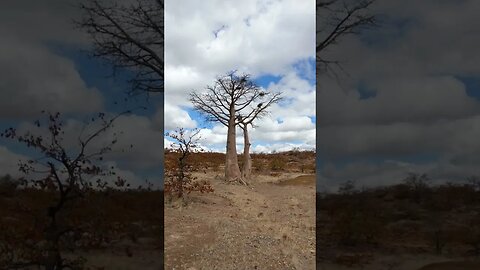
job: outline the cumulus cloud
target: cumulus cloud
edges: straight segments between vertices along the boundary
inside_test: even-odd
[[[88,48],[88,40],[85,33],[73,28],[72,20],[77,18],[80,14],[73,1],[50,0],[45,2],[34,2],[21,0],[12,2],[0,2],[0,34],[2,38],[0,49],[3,53],[0,57],[0,116],[4,119],[21,119],[30,118],[44,109],[75,113],[87,113],[100,110],[104,107],[101,95],[97,89],[87,86],[81,77],[72,60],[54,53],[52,49],[55,45],[64,44],[79,48]]]
[[[97,63],[77,60],[87,56],[80,49],[90,49],[91,41],[86,33],[74,27],[73,21],[81,16],[81,11],[78,7],[78,1],[70,0],[33,1],[19,0],[17,1],[1,1],[0,6],[0,33],[2,37],[0,61],[0,126],[11,125],[18,128],[18,132],[30,131],[35,134],[48,137],[48,132],[44,129],[32,125],[32,121],[39,118],[42,110],[61,112],[63,117],[67,117],[64,128],[65,134],[63,143],[72,155],[78,151],[78,136],[87,136],[96,126],[85,127],[84,122],[89,120],[92,113],[112,109],[104,105],[104,101],[118,98],[121,90],[102,89],[99,91],[95,86],[98,82],[84,74],[79,72],[79,68]],[[162,180],[161,170],[163,162],[163,141],[159,126],[163,126],[163,115],[160,109],[157,115],[140,116],[135,114],[118,118],[113,129],[101,136],[90,145],[89,152],[95,151],[113,139],[113,133],[117,132],[118,142],[114,151],[105,157],[116,169],[119,173],[139,184],[149,172],[155,171],[159,175],[150,175],[149,179]],[[18,158],[28,158],[10,151],[5,146],[0,146],[0,169],[4,172],[16,172]],[[64,50],[74,52],[74,57],[57,53]],[[34,150],[29,149],[24,154],[28,156],[35,156]],[[131,0],[120,1],[128,4]],[[119,94],[112,98],[112,93]]]
[[[398,3],[394,1],[381,1],[373,7],[372,12],[381,14],[384,22],[381,27],[361,35],[348,37],[329,51],[329,59],[339,59],[348,75],[339,80],[322,75],[318,84],[317,105],[319,124],[317,131],[318,153],[324,165],[320,171],[319,180],[325,186],[333,187],[342,181],[355,180],[367,185],[389,184],[403,179],[409,171],[426,172],[438,181],[459,180],[470,174],[480,174],[479,170],[473,165],[477,161],[474,157],[479,150],[478,135],[478,123],[480,114],[479,89],[473,89],[463,77],[480,79],[480,71],[474,62],[478,62],[478,54],[474,44],[479,42],[478,25],[472,22],[479,7],[478,1],[423,1],[419,3],[412,1]]]
[[[29,158],[23,155],[17,154],[11,151],[6,147],[0,145],[0,175],[10,174],[10,175],[14,177],[18,177],[22,176],[22,175],[18,169],[18,165],[19,161],[25,161]]]
[[[314,1],[253,1],[245,1],[240,5],[218,1],[201,2],[189,1],[180,5],[174,1],[165,1],[165,26],[166,30],[165,57],[165,128],[169,129],[182,123],[186,127],[194,127],[198,119],[191,117],[191,105],[188,100],[188,94],[192,91],[203,91],[207,85],[211,85],[216,77],[232,70],[236,70],[252,74],[252,79],[260,79],[263,75],[277,76],[281,80],[262,86],[273,92],[282,92],[285,98],[284,102],[270,107],[270,114],[258,122],[258,128],[251,129],[251,140],[254,145],[264,140],[275,142],[283,142],[286,146],[288,141],[303,141],[307,132],[310,147],[315,144],[311,138],[313,126],[310,117],[315,116],[315,94],[313,82],[314,67],[309,59],[313,59],[315,38],[315,17]],[[214,124],[213,128],[202,128],[201,133],[204,147],[218,151],[225,151],[226,128]],[[244,145],[240,129],[237,133],[238,151]],[[186,10],[183,6],[187,4],[190,8]]]
[[[77,7],[78,1],[74,0],[53,0],[41,1],[17,0],[15,1],[3,1],[0,4],[0,33],[2,36],[2,40],[16,39],[20,38],[23,42],[39,44],[49,42],[67,43],[74,45],[88,46],[89,42],[87,34],[73,29],[73,20],[79,18],[80,13]]]
[[[163,162],[163,143],[162,134],[156,129],[148,117],[133,115],[122,116],[118,118],[111,129],[101,137],[93,147],[100,147],[106,144],[116,136],[117,142],[112,152],[106,155],[106,159],[115,160],[120,168],[125,169],[133,170],[152,169],[159,168]]]
[[[190,117],[188,113],[184,110],[177,106],[167,103],[164,105],[164,129],[169,130],[181,127],[186,128],[193,128],[197,127],[197,122]],[[155,117],[162,117],[163,115],[159,115]]]
[[[110,152],[104,155],[105,159],[115,161],[121,169],[135,170],[144,169],[153,169],[158,168],[163,162],[163,142],[162,135],[155,127],[152,122],[148,117],[132,114],[118,117],[110,128],[96,136],[89,144],[85,150],[89,153],[93,153],[98,152],[101,148],[110,144],[115,139],[117,141]],[[102,127],[102,123],[98,121],[89,124],[90,117],[82,118],[69,118],[64,122],[63,132],[61,145],[68,150],[71,155],[75,155],[80,150],[79,138],[84,140],[97,131]],[[36,136],[42,136],[47,142],[51,136],[45,125],[38,127],[29,122],[23,122],[17,128],[19,135],[29,131]],[[108,117],[114,117],[111,113]]]
[[[298,59],[311,57],[315,47],[314,1],[252,1],[243,1],[240,5],[211,0],[207,3],[192,1],[182,2],[182,6],[174,1],[166,1],[165,8],[166,65],[180,66],[189,63],[198,63],[203,67],[202,71],[224,72],[233,69],[241,69],[253,73],[271,72],[282,73],[284,68]],[[281,44],[283,45],[272,48],[272,44]],[[184,9],[187,5],[190,9]],[[280,35],[278,30],[282,30]]]
[[[71,60],[56,55],[44,47],[31,45],[11,40],[7,40],[0,44],[0,50],[9,52],[0,55],[0,114],[2,118],[30,118],[37,115],[43,110],[61,111],[68,113],[87,113],[101,110],[103,106],[102,96],[97,89],[87,87]]]

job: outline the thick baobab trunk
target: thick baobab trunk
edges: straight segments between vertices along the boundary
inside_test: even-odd
[[[242,171],[242,176],[244,180],[246,180],[250,179],[251,173],[252,164],[251,157],[249,153],[250,147],[251,145],[249,140],[247,124],[243,127],[244,139],[244,146],[243,159],[244,159]]]
[[[234,107],[232,106],[230,109],[230,117],[228,125],[227,139],[226,154],[225,173],[225,177],[227,181],[231,181],[241,179],[241,173],[239,168],[236,147],[236,136]]]

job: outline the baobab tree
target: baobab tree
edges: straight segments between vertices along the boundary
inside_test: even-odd
[[[271,95],[265,99],[267,99],[266,104],[260,103],[257,106],[257,113],[250,116],[245,116],[241,114],[237,115],[237,120],[239,123],[239,125],[243,132],[244,143],[243,160],[242,174],[242,178],[247,180],[250,179],[251,174],[252,164],[250,153],[250,147],[251,145],[248,132],[248,126],[250,125],[254,127],[253,121],[262,117],[266,115],[268,112],[266,109],[272,104],[279,102],[282,98],[279,93],[274,93],[276,94],[268,93]]]
[[[114,73],[117,68],[127,69],[134,74],[130,81],[132,85],[131,93],[148,92],[163,92],[164,86],[164,60],[163,56],[164,38],[164,5],[163,0],[138,0],[127,3],[118,1],[84,0],[79,6],[83,16],[76,24],[80,28],[86,31],[90,36],[93,43],[93,56],[107,60],[114,67]]]
[[[377,25],[377,19],[375,15],[369,13],[369,9],[376,0],[319,0],[316,5],[317,17],[317,29],[316,33],[317,37],[316,49],[317,59],[317,67],[319,72],[330,72],[336,74],[333,67],[337,67],[341,68],[340,64],[338,60],[325,57],[327,49],[336,44],[345,36],[360,33],[360,31]]]
[[[251,144],[249,139],[248,130],[248,123],[240,122],[240,126],[243,132],[244,143],[243,160],[243,165],[241,173],[242,173],[242,178],[245,179],[249,179],[251,174],[251,170],[252,164],[251,160],[250,151]],[[241,120],[241,116],[239,116],[239,120]]]
[[[236,147],[236,126],[241,125],[244,127],[247,150],[249,149],[248,132],[246,127],[259,117],[265,114],[268,107],[274,103],[280,100],[281,93],[275,93],[266,91],[262,89],[253,82],[248,74],[236,75],[236,72],[230,72],[223,76],[217,77],[214,84],[206,87],[206,92],[201,94],[194,91],[190,95],[190,99],[195,109],[206,116],[207,120],[220,123],[227,127],[226,161],[225,166],[225,179],[228,181],[238,181],[243,182],[242,175],[239,168],[238,163]]]

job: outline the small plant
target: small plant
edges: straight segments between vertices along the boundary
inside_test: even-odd
[[[286,167],[286,163],[283,159],[279,157],[276,157],[270,162],[270,166],[271,170],[276,171],[283,171]]]
[[[260,172],[264,171],[265,167],[264,163],[259,159],[261,158],[256,158],[258,159],[253,159],[253,169],[254,167],[255,171]]]
[[[212,192],[214,191],[211,185],[206,181],[198,182],[191,172],[194,171],[193,165],[189,163],[189,158],[192,153],[201,152],[198,142],[200,138],[198,135],[201,130],[195,129],[188,133],[184,128],[179,128],[170,133],[166,133],[167,136],[175,140],[175,141],[172,145],[172,151],[178,153],[178,162],[173,166],[166,167],[166,173],[165,171],[166,180],[164,188],[164,192],[168,195],[170,200],[175,196],[183,199],[185,193],[189,193],[193,191],[198,191],[202,193],[207,192]]]

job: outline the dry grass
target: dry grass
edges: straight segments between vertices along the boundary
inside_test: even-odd
[[[323,256],[317,256],[317,263],[325,265],[339,265],[361,267],[365,264],[374,266],[376,261],[384,255],[408,255],[413,256],[410,260],[420,260],[421,256],[433,255],[443,259],[468,257],[473,258],[480,254],[480,231],[477,226],[480,221],[480,192],[471,185],[455,185],[449,184],[432,187],[428,186],[419,191],[405,184],[400,184],[394,186],[363,190],[349,190],[341,194],[317,194],[317,216],[319,244],[319,249],[323,251]],[[421,264],[411,268],[401,268],[406,264],[400,263],[394,269],[418,269]],[[365,255],[371,256],[369,262],[364,260]],[[364,269],[383,269],[370,267]],[[424,269],[438,269],[433,267]]]
[[[272,170],[278,172],[294,172],[308,174],[315,173],[315,152],[311,151],[286,151],[288,152],[270,153],[272,154],[260,153],[255,153],[251,154],[254,171],[258,173],[269,174]],[[189,157],[189,161],[197,171],[208,172],[206,171],[223,172],[225,161],[225,154],[221,153],[207,152],[193,154]],[[165,164],[166,168],[175,166],[179,154],[166,150],[165,155]],[[238,155],[240,166],[242,162],[242,155]]]
[[[90,192],[83,200],[73,203],[60,212],[58,219],[59,226],[70,226],[83,232],[80,237],[68,236],[63,237],[61,243],[63,253],[71,257],[81,256],[87,259],[87,265],[103,266],[107,269],[120,269],[108,264],[106,259],[102,262],[94,258],[98,257],[107,258],[113,257],[119,262],[123,259],[130,261],[144,262],[153,261],[157,267],[148,269],[159,269],[163,262],[163,191],[118,191],[112,190],[108,192]],[[43,228],[47,225],[46,210],[54,198],[54,194],[35,189],[20,189],[6,197],[0,197],[0,229],[0,245],[8,245],[11,250],[25,250],[33,252],[26,244],[31,243],[40,246],[44,238]],[[138,269],[137,267],[129,268],[122,267],[121,269]]]

